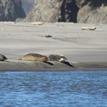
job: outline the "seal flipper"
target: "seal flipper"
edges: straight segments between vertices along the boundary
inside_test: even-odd
[[[61,63],[63,63],[71,67],[74,67],[72,64],[66,61],[62,61]]]

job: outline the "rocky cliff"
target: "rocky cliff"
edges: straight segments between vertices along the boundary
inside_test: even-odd
[[[77,2],[77,4],[79,8],[77,19],[78,22],[87,23],[105,23],[103,24],[107,23],[107,0],[76,0]]]
[[[21,0],[0,0],[0,21],[14,21],[18,18],[24,18],[25,17],[25,13],[22,7],[22,5]]]
[[[28,15],[26,19],[28,20],[26,21],[43,21],[54,22],[58,21],[58,20],[60,13],[60,9],[62,2],[61,0],[35,0],[36,3],[35,4],[33,9],[32,10]]]
[[[28,21],[41,21],[54,22],[58,21],[67,22],[74,22],[91,23],[107,23],[107,0],[35,0],[36,2],[33,9],[32,10],[28,15],[26,19]]]
[[[26,19],[28,20],[26,21],[43,21],[54,22],[58,21],[69,22],[71,21],[76,22],[76,20],[78,8],[76,5],[75,0],[35,0],[35,2],[36,2],[34,7],[30,13],[28,15]]]

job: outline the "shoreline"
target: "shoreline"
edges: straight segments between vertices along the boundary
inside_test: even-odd
[[[48,71],[52,72],[55,71],[60,71],[58,72],[63,71],[61,72],[66,71],[82,71],[80,70],[85,71],[100,70],[107,70],[107,62],[101,62],[103,63],[99,62],[98,64],[98,62],[96,63],[92,62],[91,64],[91,62],[87,63],[89,62],[84,63],[86,62],[82,63],[72,63],[74,66],[74,68],[71,67],[67,65],[57,62],[50,62],[54,64],[55,65],[50,65],[42,62],[38,62],[22,61],[15,61],[11,62],[13,61],[9,61],[7,62],[0,62],[0,71],[32,71],[36,72],[41,71],[45,71],[43,72]]]

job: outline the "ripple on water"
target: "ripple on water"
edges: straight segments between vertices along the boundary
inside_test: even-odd
[[[106,71],[84,72],[80,71],[82,72],[4,72],[0,73],[0,107],[72,107],[107,107],[107,73]]]

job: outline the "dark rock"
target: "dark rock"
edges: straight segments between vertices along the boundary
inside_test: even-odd
[[[77,22],[77,16],[78,8],[76,4],[75,0],[63,0],[60,10],[61,10],[61,14],[58,20],[60,22]]]
[[[24,18],[25,17],[25,13],[22,7],[22,5],[21,0],[0,0],[0,21],[14,21],[18,18]]]
[[[48,38],[52,38],[52,35],[47,35],[44,37]]]

